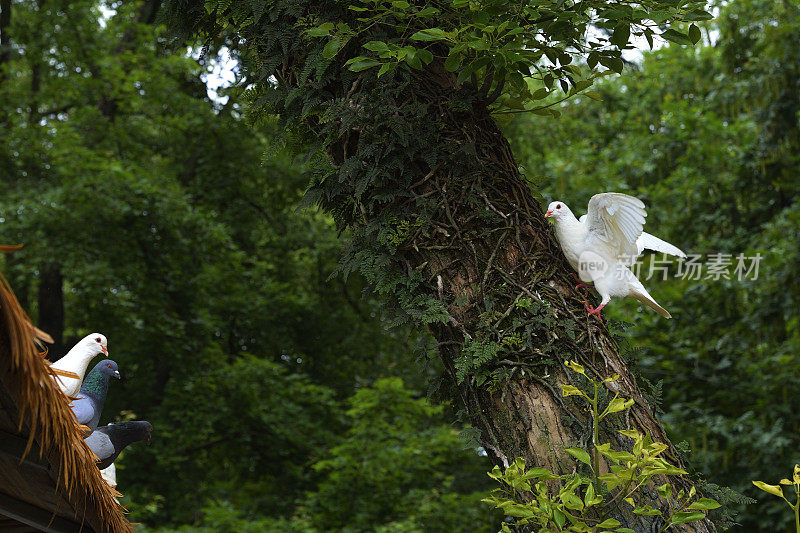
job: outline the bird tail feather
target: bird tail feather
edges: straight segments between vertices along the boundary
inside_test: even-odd
[[[645,289],[643,292],[637,292],[631,295],[641,302],[645,304],[654,310],[659,314],[664,317],[668,319],[672,318],[669,312],[658,304],[649,294]]]

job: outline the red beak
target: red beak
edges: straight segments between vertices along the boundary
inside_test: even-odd
[[[108,356],[108,352],[107,347],[103,346],[101,346],[101,348],[103,352],[106,356]]]
[[[553,211],[551,210],[549,210],[545,213],[545,217],[551,217],[553,213]]]

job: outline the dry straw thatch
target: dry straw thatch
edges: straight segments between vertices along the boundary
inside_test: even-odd
[[[29,436],[24,456],[30,454],[35,441],[43,457],[48,461],[55,480],[55,488],[76,510],[75,520],[96,530],[116,533],[131,532],[133,527],[123,514],[124,509],[114,498],[120,494],[106,484],[94,462],[94,456],[84,441],[69,406],[69,400],[57,386],[52,378],[54,374],[37,348],[37,340],[47,336],[35,328],[19,304],[6,279],[0,273],[0,379],[8,390],[17,408],[16,418],[19,424],[18,432]]]

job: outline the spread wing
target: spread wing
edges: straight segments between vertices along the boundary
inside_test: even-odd
[[[638,250],[638,254],[640,254],[646,249],[664,253],[670,255],[685,258],[686,254],[681,250],[675,246],[648,233],[642,232],[636,243]]]
[[[605,256],[620,260],[624,260],[638,255],[637,239],[642,235],[646,215],[645,206],[642,201],[634,197],[619,193],[603,193],[592,196],[588,205],[588,212],[584,221],[587,226],[587,247]]]

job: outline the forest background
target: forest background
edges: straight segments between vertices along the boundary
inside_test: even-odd
[[[500,518],[481,500],[492,487],[489,461],[474,447],[455,406],[435,401],[440,365],[427,335],[407,325],[395,326],[359,277],[336,275],[341,240],[331,219],[311,209],[297,209],[307,184],[307,163],[276,144],[276,123],[249,123],[239,85],[209,92],[209,74],[230,62],[201,54],[196,42],[177,47],[160,21],[157,3],[50,0],[0,0],[0,241],[26,245],[6,260],[2,270],[37,323],[56,338],[55,355],[92,330],[104,333],[124,379],[112,385],[103,421],[135,417],[149,419],[156,428],[152,447],[134,446],[117,462],[120,487],[133,519],[152,531],[495,531]],[[611,190],[640,196],[649,206],[647,229],[692,254],[762,255],[757,279],[655,278],[645,284],[676,319],[666,321],[633,302],[614,302],[604,313],[617,321],[632,360],[674,443],[680,442],[692,473],[707,482],[763,501],[754,504],[735,497],[739,531],[780,531],[790,523],[784,508],[749,484],[755,478],[775,483],[800,459],[799,447],[800,259],[800,7],[793,1],[739,0],[714,5],[715,19],[701,24],[702,38],[694,48],[664,44],[631,58],[623,74],[596,83],[592,97],[577,96],[558,105],[560,117],[523,114],[497,117],[527,175],[549,199],[565,200],[579,215],[592,193]]]

